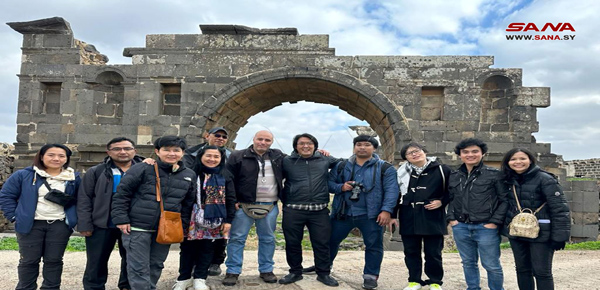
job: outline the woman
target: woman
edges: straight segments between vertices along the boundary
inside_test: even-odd
[[[18,267],[18,273],[19,281],[15,289],[37,289],[37,280],[39,273],[39,262],[43,257],[42,284],[42,289],[60,289],[63,266],[63,257],[70,236],[77,222],[76,207],[76,194],[80,181],[79,174],[69,167],[70,157],[72,153],[70,149],[60,144],[48,144],[41,147],[34,158],[33,166],[20,170],[11,175],[2,188],[0,195],[0,207],[7,219],[15,224],[15,229],[21,258]]]
[[[184,290],[193,286],[194,290],[202,290],[209,289],[205,283],[214,252],[213,247],[213,242],[218,239],[227,239],[232,222],[235,215],[235,196],[234,185],[230,175],[225,169],[225,150],[216,146],[210,145],[204,147],[198,152],[195,170],[198,176],[197,178],[196,203],[194,204],[192,216],[186,236],[180,247],[180,257],[179,276],[176,283],[173,287],[174,290]]]
[[[441,289],[443,275],[442,256],[443,243],[444,239],[443,235],[447,234],[445,218],[445,207],[449,201],[447,181],[450,173],[450,168],[435,161],[436,157],[427,157],[425,147],[417,143],[409,143],[402,148],[400,152],[403,159],[407,161],[398,168],[398,180],[401,194],[397,208],[397,213],[400,225],[400,231],[404,247],[405,263],[409,271],[408,286],[403,290],[412,290],[421,289],[423,285],[429,285],[429,289]],[[424,245],[423,250],[425,257],[425,273],[429,279],[422,280],[422,270],[421,245]],[[397,221],[393,222],[397,225]]]
[[[509,206],[504,225],[503,232],[509,239],[515,260],[518,285],[520,290],[531,290],[535,289],[546,290],[553,290],[554,286],[552,274],[552,262],[554,251],[563,249],[570,236],[570,214],[566,199],[556,178],[552,175],[542,170],[536,164],[535,157],[528,149],[514,148],[506,153],[502,162],[502,169],[507,186]],[[512,220],[519,212],[516,197],[522,207],[534,211],[541,207],[536,215],[540,228],[538,237],[534,239],[510,236],[508,226]]]
[[[191,169],[186,168],[180,160],[186,147],[186,143],[183,138],[175,136],[164,136],[154,141],[155,153],[158,157],[157,167],[142,162],[132,166],[123,177],[113,198],[111,214],[113,223],[123,232],[122,239],[127,255],[127,269],[129,283],[132,289],[155,289],[169,252],[170,245],[156,243],[156,232],[161,214],[160,205],[156,196],[156,169],[160,178],[160,188],[165,211],[180,212],[183,225],[189,224],[193,204],[195,199],[196,175]]]

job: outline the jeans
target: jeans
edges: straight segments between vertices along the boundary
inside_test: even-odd
[[[127,253],[127,266],[128,278],[131,289],[140,290],[156,290],[156,285],[161,275],[164,263],[169,253],[170,245],[160,244],[156,242],[156,232],[131,231],[130,234],[122,234],[122,241]]]
[[[200,239],[202,240],[189,240],[185,239],[180,245],[180,254],[179,275],[177,279],[179,281],[187,280],[193,277],[195,279],[206,279],[208,275],[208,269],[210,266],[213,259],[214,247],[218,240]]]
[[[27,234],[23,234],[17,233],[17,240],[19,247],[20,258],[18,266],[18,275],[19,281],[15,290],[37,289],[37,279],[39,275],[39,263],[43,257],[43,268],[42,272],[43,280],[42,285],[40,289],[60,289],[63,266],[63,258],[72,230],[68,227],[64,221],[57,220],[53,222],[42,220],[35,220],[31,231]]]
[[[230,231],[230,238],[227,247],[227,258],[225,264],[227,268],[227,273],[236,274],[241,274],[242,269],[244,248],[249,231],[252,225],[255,224],[258,238],[258,261],[259,267],[258,269],[260,273],[267,273],[273,271],[274,263],[273,258],[276,246],[275,237],[274,233],[277,223],[277,216],[279,212],[277,205],[275,205],[269,214],[265,217],[261,219],[254,219],[250,217],[240,208],[236,211],[235,217],[232,223]]]
[[[442,281],[444,273],[443,269],[442,256],[443,243],[444,239],[443,235],[402,235],[402,240],[404,248],[405,262],[409,272],[408,282],[415,282],[423,285],[436,284],[443,285]],[[422,280],[423,265],[422,260],[422,248],[425,255],[425,273],[429,279],[425,281]]]
[[[467,290],[480,290],[480,277],[478,265],[478,260],[481,256],[481,262],[484,269],[486,269],[488,278],[488,287],[492,290],[503,290],[503,273],[500,261],[500,243],[501,239],[497,228],[495,229],[489,229],[484,227],[484,223],[464,223],[460,222],[452,228],[453,236],[462,261],[464,274],[467,286]]]
[[[551,246],[550,241],[544,243],[532,242],[514,239],[509,239],[515,260],[518,285],[520,290],[534,290],[536,284],[538,290],[554,290],[554,285],[552,273],[552,263],[554,251]],[[534,276],[535,278],[535,285],[534,282]]]
[[[299,210],[286,207],[283,208],[283,217],[282,226],[286,244],[285,248],[286,252],[286,259],[290,268],[289,272],[293,274],[302,275],[302,243],[305,225],[308,229],[313,250],[315,265],[315,270],[318,275],[329,275],[331,267],[330,250],[329,245],[331,234],[331,225],[329,217],[329,212],[328,208],[318,211]]]
[[[345,220],[339,220],[334,217],[331,220],[332,226],[330,243],[331,261],[333,262],[338,252],[340,243],[345,239],[353,228],[358,228],[361,232],[366,249],[365,252],[365,263],[363,271],[363,274],[378,276],[383,258],[383,232],[384,228],[377,223],[375,218],[370,219],[365,215],[356,217],[347,216]]]
[[[86,244],[86,252],[87,260],[83,278],[83,288],[86,290],[104,290],[108,275],[108,261],[116,243],[118,244],[119,252],[121,259],[121,264],[120,273],[117,285],[119,289],[130,289],[127,276],[126,252],[121,239],[121,231],[117,228],[99,228],[95,227],[91,236],[85,238]]]

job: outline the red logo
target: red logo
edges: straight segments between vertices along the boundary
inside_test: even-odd
[[[574,27],[569,23],[559,23],[555,24],[551,23],[547,23],[543,26],[541,31],[535,23],[510,23],[505,31],[510,32],[527,32],[529,31],[544,32],[549,29],[555,32],[561,32],[565,30],[575,32]]]

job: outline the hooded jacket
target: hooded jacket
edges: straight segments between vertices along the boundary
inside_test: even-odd
[[[503,229],[503,235],[516,239],[535,242],[545,242],[549,241],[562,242],[568,241],[570,237],[570,227],[571,221],[569,208],[561,187],[555,177],[543,171],[536,165],[523,174],[521,183],[517,180],[517,176],[513,176],[504,182],[506,193],[508,197],[508,208]],[[519,213],[513,190],[513,184],[515,187],[516,193],[522,208],[528,208],[534,211],[546,202],[544,206],[536,215],[539,222],[540,230],[538,237],[534,239],[510,236],[508,226],[514,217]]]
[[[35,173],[33,167],[27,167],[12,174],[4,184],[0,193],[0,208],[3,212],[4,216],[10,221],[15,222],[15,231],[21,234],[27,234],[31,231],[34,221],[35,213],[38,201],[38,196],[39,188],[43,185],[44,178]],[[77,224],[77,208],[75,202],[64,208],[66,217],[65,222],[72,230]],[[75,172],[75,181],[66,181],[65,186],[65,193],[72,196],[77,197],[77,190],[80,184],[81,180],[78,172]]]
[[[79,220],[78,225],[78,231],[93,231],[94,227],[103,228],[109,228],[110,211],[113,195],[113,176],[112,169],[115,165],[109,155],[101,163],[88,169],[84,176],[78,193],[77,212]],[[137,155],[133,158],[134,164],[143,161],[144,157]]]
[[[371,219],[376,217],[383,211],[393,213],[399,194],[398,184],[396,180],[396,171],[392,165],[384,172],[382,184],[381,171],[384,161],[380,159],[378,155],[374,154],[372,158],[367,161],[355,171],[355,176],[359,175],[363,178],[354,178],[354,181],[362,183],[368,192],[362,192],[358,198],[366,198],[367,212],[367,217]],[[347,181],[351,181],[353,169],[356,163],[356,156],[352,155],[347,162],[338,163],[330,172],[328,181],[329,191],[335,194],[332,206],[332,216],[335,216],[341,209],[346,196],[351,194],[351,192],[342,192],[342,186]],[[341,164],[345,164],[344,168],[340,173],[337,167]]]
[[[117,193],[113,197],[111,214],[114,225],[129,224],[134,227],[146,230],[157,230],[160,213],[160,205],[156,198],[156,179],[154,166],[143,163],[139,163],[132,166],[123,177],[117,189]],[[157,160],[159,172],[162,198],[165,211],[181,212],[182,223],[186,228],[189,224],[192,208],[195,201],[196,185],[196,175],[194,171],[183,166],[183,162],[179,161],[179,168],[173,172],[172,165]]]
[[[329,203],[328,176],[329,169],[335,166],[340,160],[330,156],[326,157],[316,150],[313,155],[307,158],[301,157],[297,152],[293,152],[290,156],[286,156],[283,160],[283,175],[285,179],[282,197],[284,204],[320,204]]]
[[[466,165],[462,164],[458,169],[451,172],[449,179],[449,184],[450,202],[448,206],[446,221],[456,220],[460,222],[485,223],[493,223],[497,225],[503,225],[507,207],[507,196],[501,178],[499,170],[488,166],[481,163],[474,167],[470,173],[467,172]]]
[[[233,175],[234,184],[237,202],[248,203],[256,202],[256,194],[258,179],[260,168],[259,164],[257,160],[258,156],[253,149],[253,145],[252,145],[246,149],[233,152],[227,160],[226,167],[229,172]],[[279,149],[270,149],[264,154],[268,155],[269,159],[271,162],[278,190],[279,198],[281,198],[283,183],[282,163],[285,155]]]

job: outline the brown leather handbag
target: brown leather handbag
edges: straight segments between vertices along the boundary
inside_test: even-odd
[[[160,205],[161,214],[158,227],[156,241],[160,244],[168,244],[181,243],[183,240],[183,229],[182,225],[181,214],[177,212],[165,211],[163,203],[161,196],[160,187],[160,180],[157,163],[154,166],[156,177],[156,198]]]

